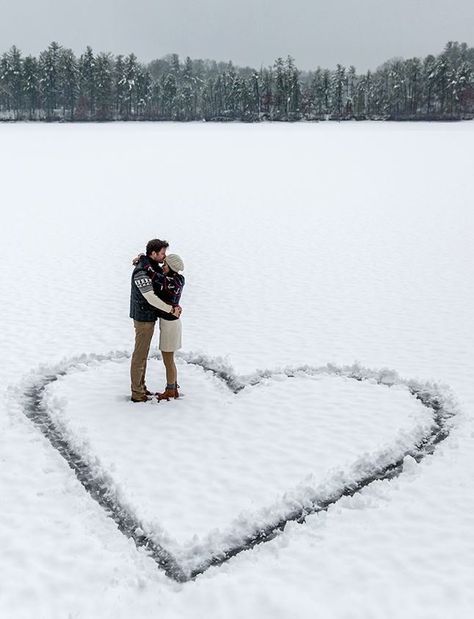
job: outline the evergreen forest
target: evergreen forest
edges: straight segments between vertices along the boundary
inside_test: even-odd
[[[236,66],[231,62],[187,58],[182,60],[174,53],[146,64],[140,62],[133,53],[127,56],[95,52],[89,47],[78,57],[70,50],[53,41],[39,56],[23,55],[15,45],[0,57],[0,120],[89,121],[136,120],[211,121],[233,121],[366,120],[453,120],[474,118],[474,49],[465,43],[449,42],[441,53],[420,58],[392,58],[373,71],[359,74],[354,66],[345,67],[339,64],[333,69],[316,68],[312,71],[300,71],[291,57],[277,59],[272,66],[258,69]]]

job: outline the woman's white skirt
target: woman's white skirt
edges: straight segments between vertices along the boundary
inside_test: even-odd
[[[160,317],[159,322],[160,331],[159,346],[160,351],[167,352],[174,352],[180,349],[182,345],[182,326],[181,319],[173,320],[167,320]]]

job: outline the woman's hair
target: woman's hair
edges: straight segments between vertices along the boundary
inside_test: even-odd
[[[153,251],[157,252],[161,251],[161,249],[169,247],[169,243],[165,240],[156,239],[152,239],[147,243],[146,248],[146,256],[150,256]]]

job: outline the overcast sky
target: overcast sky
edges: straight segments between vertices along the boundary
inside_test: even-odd
[[[332,68],[338,63],[346,65],[354,64],[359,71],[375,68],[384,61],[395,56],[411,57],[440,52],[447,41],[456,40],[474,45],[474,0],[334,0],[180,0],[0,0],[0,53],[15,44],[26,54],[36,54],[54,40],[78,53],[90,44],[95,51],[109,51],[115,54],[134,52],[143,62],[175,52],[184,57],[232,60],[237,64],[257,67],[270,64],[279,56],[293,55],[300,69],[310,69],[319,66]]]

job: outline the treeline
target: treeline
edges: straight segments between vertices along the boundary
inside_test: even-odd
[[[474,118],[474,49],[465,43],[449,42],[439,56],[429,55],[424,58],[392,59],[372,72],[357,74],[355,67],[337,66],[335,70],[318,68],[309,72],[300,72],[291,57],[277,59],[273,66],[256,70],[208,60],[193,60],[188,57],[183,63],[175,53],[145,65],[133,54],[114,56],[109,53],[95,53],[89,46],[79,58],[72,51],[53,42],[37,58],[31,55],[24,57],[15,45],[0,57],[0,120],[93,121],[124,120],[226,121],[236,120],[253,122],[263,120],[286,121],[336,119],[369,119],[422,120]]]

